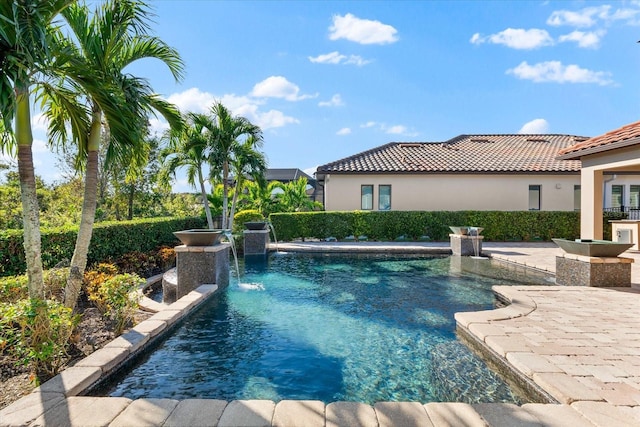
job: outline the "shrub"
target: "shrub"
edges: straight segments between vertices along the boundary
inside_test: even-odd
[[[234,232],[239,232],[243,230],[245,222],[256,221],[264,221],[265,219],[263,215],[261,214],[259,210],[251,209],[245,210],[240,211],[234,215]]]
[[[532,240],[542,240],[549,241],[553,236],[571,239],[579,237],[580,212],[520,211],[373,211],[326,212],[272,213],[269,218],[276,230],[279,240],[286,241],[295,239],[336,237],[342,239],[350,235],[365,235],[374,240],[392,241],[401,235],[416,240],[426,236],[435,241],[446,241],[450,232],[449,225],[470,225],[484,227],[485,241]],[[607,223],[605,230],[610,228]]]
[[[52,300],[23,299],[13,303],[0,303],[0,349],[7,353],[19,364],[31,366],[35,374],[33,378],[38,382],[49,378],[56,374],[66,361],[68,344],[75,328],[79,322],[80,317],[73,314],[71,309],[67,308],[63,304]]]
[[[121,334],[124,329],[133,322],[134,315],[138,307],[140,295],[137,291],[140,286],[147,282],[135,274],[110,274],[113,270],[112,266],[101,264],[98,271],[89,272],[84,276],[87,281],[87,292],[89,299],[93,302],[103,315],[111,320],[114,324],[114,331],[116,335]]]
[[[172,232],[186,229],[203,228],[205,221],[201,218],[156,218],[152,219],[97,223],[94,228],[93,235],[89,251],[88,265],[115,258],[132,251],[149,252],[161,245],[175,245],[178,241]],[[77,227],[61,227],[59,228],[42,230],[42,260],[45,268],[51,268],[63,260],[72,258],[77,234]],[[24,258],[23,235],[22,230],[5,230],[0,232],[0,276],[7,276],[20,274],[26,272],[26,264]]]

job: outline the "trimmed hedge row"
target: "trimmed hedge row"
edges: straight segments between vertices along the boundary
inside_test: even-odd
[[[276,213],[270,215],[270,220],[276,231],[279,240],[290,241],[295,239],[336,237],[339,241],[348,236],[367,236],[369,240],[390,241],[403,237],[409,240],[423,240],[446,241],[451,232],[448,226],[473,226],[484,227],[483,235],[487,241],[549,241],[553,238],[576,239],[580,234],[580,212],[540,211],[367,211],[333,212],[320,212]],[[608,213],[607,217],[603,217],[605,234],[604,239],[611,239],[611,228],[607,220],[624,218],[624,214],[616,214]]]
[[[94,227],[91,244],[88,256],[88,264],[104,261],[134,251],[145,252],[153,250],[163,245],[174,245],[180,242],[172,233],[175,231],[198,228],[206,228],[206,221],[196,216],[195,218],[165,218],[145,219],[129,221],[97,223]],[[50,268],[64,260],[70,260],[73,254],[77,233],[77,227],[65,227],[53,229],[42,230],[42,259],[44,268]],[[0,276],[6,276],[24,273],[26,269],[23,244],[23,230],[7,230],[0,232]]]

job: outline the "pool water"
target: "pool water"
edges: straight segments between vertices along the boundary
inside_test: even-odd
[[[495,373],[456,339],[454,312],[491,309],[494,305],[492,284],[549,284],[549,278],[541,273],[489,260],[477,260],[466,257],[421,257],[415,256],[274,254],[265,260],[241,263],[241,282],[252,284],[240,288],[236,279],[182,324],[152,352],[102,393],[110,396],[175,398],[260,399],[309,399],[325,401],[358,401],[372,404],[378,401],[403,401],[524,402]]]

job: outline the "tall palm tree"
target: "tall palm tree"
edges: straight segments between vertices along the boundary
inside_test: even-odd
[[[284,190],[284,184],[279,181],[271,181],[267,182],[263,179],[247,183],[247,198],[248,204],[247,208],[258,210],[266,219],[271,213],[283,211],[280,207],[279,195],[281,195]]]
[[[235,184],[229,216],[229,223],[228,228],[233,229],[233,223],[239,195],[243,192],[247,177],[257,180],[264,180],[264,175],[267,165],[265,154],[255,149],[256,145],[254,136],[250,136],[243,142],[238,144],[230,161],[230,168],[235,178]]]
[[[222,228],[229,229],[228,208],[228,194],[229,186],[230,164],[236,151],[243,140],[247,140],[251,137],[253,148],[260,148],[263,140],[261,128],[253,124],[246,118],[238,116],[233,116],[227,108],[220,102],[215,102],[211,109],[213,114],[214,122],[208,120],[202,124],[208,128],[211,133],[208,147],[209,151],[208,160],[209,158],[210,172],[213,175],[217,175],[221,178],[223,186],[223,207]]]
[[[181,117],[176,108],[156,95],[147,81],[124,72],[125,68],[135,61],[146,58],[158,59],[166,65],[176,80],[182,78],[183,64],[178,53],[157,37],[149,36],[149,9],[143,2],[132,0],[111,0],[98,5],[92,17],[86,5],[73,4],[62,12],[73,35],[74,44],[67,44],[68,55],[63,72],[72,78],[66,82],[69,90],[79,93],[74,106],[79,109],[80,101],[86,98],[89,108],[87,120],[90,124],[87,134],[74,136],[78,152],[78,166],[85,169],[85,182],[82,215],[65,294],[65,305],[75,308],[87,262],[87,257],[95,219],[98,185],[98,159],[103,123],[108,127],[111,136],[107,150],[107,164],[131,165],[131,170],[139,170],[145,161],[145,150],[143,146],[147,131],[149,115],[158,112],[164,116],[173,128],[181,126]],[[50,119],[50,136],[55,140],[64,142],[66,138],[66,124],[76,119],[68,113],[73,110],[68,103],[60,103],[60,97],[47,97],[46,112]]]
[[[187,167],[187,180],[190,185],[196,187],[196,180],[201,193],[202,200],[207,220],[208,227],[212,230],[214,226],[205,186],[205,175],[202,167],[207,163],[207,155],[206,155],[208,131],[202,124],[206,119],[193,112],[187,115],[186,125],[182,131],[170,133],[170,141],[168,146],[161,151],[161,157],[163,164],[163,175],[166,179],[170,174],[174,176],[178,168]]]
[[[23,217],[24,245],[27,268],[29,296],[35,298],[43,298],[43,281],[39,211],[36,189],[32,149],[33,139],[31,127],[30,96],[43,81],[56,77],[55,69],[60,65],[56,56],[57,48],[53,35],[56,30],[52,23],[55,17],[73,2],[72,0],[57,0],[39,1],[15,0],[0,2],[0,117],[2,122],[0,144],[0,151],[13,151],[17,147]]]

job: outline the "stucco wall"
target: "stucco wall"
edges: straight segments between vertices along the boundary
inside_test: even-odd
[[[553,210],[570,211],[574,210],[574,185],[580,185],[580,175],[465,175],[461,174],[421,175],[358,175],[332,174],[325,178],[325,210],[361,210],[361,185],[374,184],[373,210],[378,210],[378,185],[391,185],[391,210],[502,210],[506,211],[529,210],[529,185],[541,185],[541,210]]]

